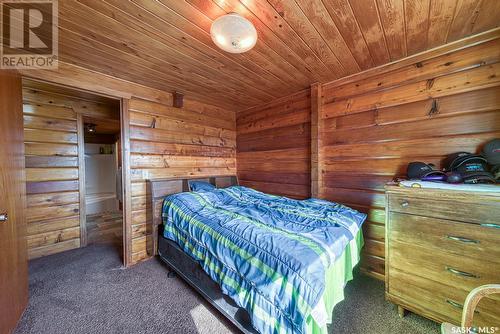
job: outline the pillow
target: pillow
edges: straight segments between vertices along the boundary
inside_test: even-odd
[[[210,191],[216,189],[216,187],[210,183],[205,181],[189,181],[189,187],[191,191]]]

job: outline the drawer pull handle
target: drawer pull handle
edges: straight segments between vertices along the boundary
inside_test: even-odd
[[[403,207],[408,207],[409,206],[409,202],[405,201],[404,201],[399,204]]]
[[[456,236],[448,235],[447,234],[447,238],[454,241],[457,241],[465,243],[471,243],[478,244],[479,242],[479,241],[471,239]]]
[[[463,309],[463,305],[456,302],[452,300],[447,299],[444,301],[454,307],[462,310]],[[479,311],[475,310],[474,313],[479,313]]]
[[[480,225],[484,227],[496,228],[500,229],[500,225],[499,224],[489,223],[485,223]]]
[[[456,275],[465,277],[474,278],[479,278],[479,276],[466,272],[462,271],[446,266],[445,269],[450,272]]]
[[[447,299],[446,298],[446,302],[452,306],[459,309],[463,309],[463,305],[460,304],[454,301]]]

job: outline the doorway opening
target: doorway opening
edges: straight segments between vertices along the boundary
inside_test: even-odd
[[[123,211],[121,179],[121,160],[119,155],[120,149],[120,121],[115,119],[97,119],[90,117],[83,117],[84,125],[85,184],[86,198],[86,216],[87,244],[102,243],[108,243],[114,245],[121,252],[123,236]]]
[[[29,258],[32,259],[98,243],[108,243],[113,245],[124,262],[123,238],[124,224],[123,216],[122,161],[121,100],[42,81],[23,78],[23,107],[25,142],[26,187],[27,193],[28,250]]]

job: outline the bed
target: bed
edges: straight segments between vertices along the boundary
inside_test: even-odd
[[[265,194],[252,189],[238,186],[236,176],[216,176],[202,179],[182,179],[152,180],[147,182],[149,231],[148,250],[151,255],[157,255],[174,271],[195,289],[244,333],[326,333],[327,325],[332,319],[333,307],[344,298],[343,294],[344,286],[352,277],[353,268],[358,262],[363,242],[361,226],[367,215],[339,204],[316,199],[310,199],[301,201]],[[191,184],[204,185],[199,191],[191,191]]]

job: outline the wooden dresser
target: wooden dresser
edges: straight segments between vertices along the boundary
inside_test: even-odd
[[[500,283],[500,193],[464,192],[416,188],[405,188],[389,184],[386,188],[387,203],[386,212],[386,298],[397,305],[401,317],[408,310],[436,321],[460,324],[463,303],[468,293],[475,287],[490,283]],[[479,304],[474,319],[474,326],[500,326],[500,294],[490,298],[485,298]]]

